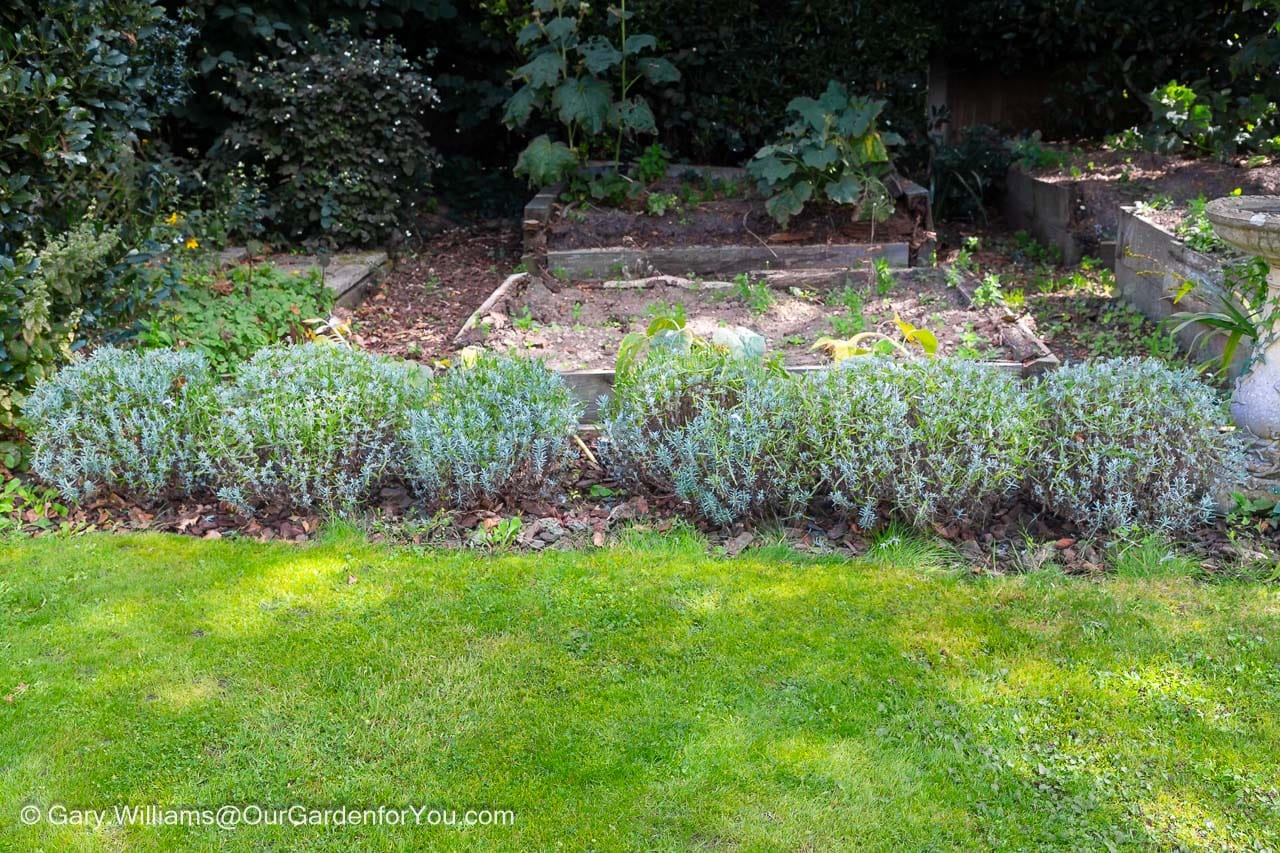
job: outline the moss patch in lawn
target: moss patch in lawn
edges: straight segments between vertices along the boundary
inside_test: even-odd
[[[0,698],[0,793],[0,849],[379,849],[384,848],[565,849],[893,849],[1280,845],[1280,588],[1259,584],[1197,582],[1181,567],[1092,582],[1048,572],[981,580],[944,568],[929,547],[896,541],[862,562],[804,558],[773,547],[718,561],[692,535],[633,536],[616,549],[500,556],[379,547],[340,529],[310,548],[149,535],[54,538],[0,544]],[[85,808],[117,804],[213,807],[224,804],[510,809],[516,822],[507,827],[240,827],[235,829],[21,826],[22,806]]]

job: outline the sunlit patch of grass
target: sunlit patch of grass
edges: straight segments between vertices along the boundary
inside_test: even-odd
[[[632,528],[615,547],[579,552],[489,554],[378,547],[346,527],[307,547],[157,536],[90,536],[0,545],[0,698],[0,784],[0,849],[660,849],[1070,849],[1280,846],[1275,779],[1280,775],[1280,588],[1241,582],[1202,583],[1184,567],[1170,570],[1161,542],[1139,542],[1122,577],[1075,579],[1046,569],[1023,576],[979,577],[956,568],[955,554],[896,528],[883,532],[862,559],[794,555],[770,536],[732,561],[719,556],[693,527],[664,534]],[[118,803],[490,806],[515,810],[518,823],[508,828],[244,827],[237,829],[24,827],[11,818],[25,804],[96,806]]]

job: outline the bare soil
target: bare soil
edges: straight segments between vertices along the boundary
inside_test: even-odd
[[[1082,208],[1076,211],[1078,232],[1097,239],[1113,240],[1117,231],[1119,206],[1166,197],[1173,202],[1172,207],[1162,212],[1160,224],[1172,230],[1183,220],[1187,202],[1201,196],[1210,199],[1229,195],[1238,189],[1245,195],[1280,195],[1280,163],[1273,162],[1250,169],[1243,164],[1148,153],[1096,149],[1070,152],[1070,161],[1060,168],[1031,170],[1036,177],[1049,182],[1075,184]]]
[[[895,316],[937,335],[940,353],[991,361],[1027,361],[1042,354],[1011,333],[1008,316],[996,307],[974,308],[958,288],[947,286],[942,270],[918,268],[895,271],[895,284],[882,294],[864,272],[827,276],[824,281],[806,279],[803,286],[753,286],[749,291],[733,283],[691,282],[666,277],[641,287],[607,287],[599,283],[571,283],[552,290],[536,278],[495,306],[465,342],[480,344],[493,350],[537,355],[559,370],[612,368],[622,337],[631,332],[643,332],[654,317],[682,308],[690,330],[708,339],[718,327],[744,326],[766,337],[769,352],[781,352],[788,366],[823,364],[826,356],[810,348],[820,336],[845,337],[859,330],[880,331],[900,341],[901,336],[893,320]]]
[[[451,341],[472,311],[491,294],[520,261],[520,223],[509,220],[496,221],[449,228],[425,239],[417,254],[399,260],[392,270],[353,315],[353,328],[357,343],[366,348],[389,355],[428,362],[448,356],[454,348]]]
[[[646,214],[643,201],[632,200],[622,207],[602,207],[587,203],[560,203],[555,206],[547,231],[548,249],[575,249],[615,247],[648,248],[701,245],[801,244],[810,245],[880,242],[903,242],[916,246],[920,243],[922,224],[901,204],[889,221],[878,223],[854,220],[848,207],[811,203],[782,230],[766,212],[763,199],[747,188],[741,196],[679,205],[660,216]],[[653,185],[649,193],[678,193],[682,182],[668,178]]]

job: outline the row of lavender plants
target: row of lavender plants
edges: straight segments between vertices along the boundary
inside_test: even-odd
[[[598,450],[609,472],[634,487],[675,493],[696,514],[714,524],[835,512],[866,529],[893,518],[919,526],[959,522],[976,526],[1014,501],[1095,532],[1135,526],[1173,531],[1202,526],[1240,480],[1241,456],[1217,394],[1190,374],[1149,360],[1109,360],[1069,367],[1031,383],[965,361],[858,358],[828,370],[795,376],[765,362],[741,360],[707,347],[685,354],[655,352],[618,377],[613,397],[603,403]],[[212,495],[246,513],[265,506],[305,508],[339,515],[360,512],[387,484],[406,483],[425,507],[461,509],[558,495],[579,464],[576,435],[581,409],[563,380],[539,361],[486,355],[436,376],[422,366],[339,346],[310,344],[263,349],[228,382],[218,380],[198,352],[102,350],[38,387],[26,404],[36,473],[75,501],[109,490],[143,502]]]

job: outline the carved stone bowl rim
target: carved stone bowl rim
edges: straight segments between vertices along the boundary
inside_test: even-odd
[[[1270,233],[1280,233],[1280,195],[1261,195],[1257,196],[1239,196],[1218,198],[1211,201],[1206,205],[1205,212],[1209,220],[1215,225],[1237,230]]]

